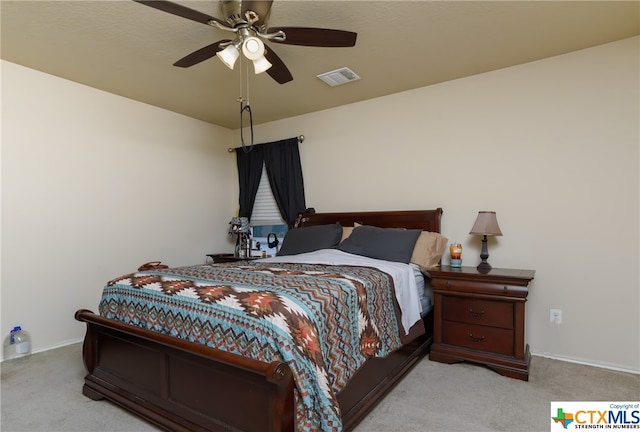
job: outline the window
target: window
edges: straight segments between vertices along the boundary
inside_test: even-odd
[[[263,225],[287,225],[281,215],[269,183],[268,177],[263,163],[261,177],[250,220],[252,226]]]
[[[250,221],[252,229],[253,240],[256,247],[259,242],[259,249],[263,251],[269,256],[275,256],[282,242],[288,227],[281,215],[269,183],[266,171],[263,163],[260,181]],[[269,247],[269,234],[275,234],[279,242],[277,247]]]

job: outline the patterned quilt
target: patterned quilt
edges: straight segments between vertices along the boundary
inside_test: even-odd
[[[146,271],[126,275],[110,281],[104,289],[99,309],[102,316],[266,362],[284,361],[291,367],[295,381],[297,431],[341,431],[341,416],[336,396],[367,358],[381,357],[400,347],[399,326],[394,309],[394,293],[393,280],[389,275],[374,268],[310,264],[239,262]]]

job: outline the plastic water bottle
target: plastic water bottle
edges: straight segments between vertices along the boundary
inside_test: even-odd
[[[4,360],[8,360],[28,356],[31,352],[31,339],[29,333],[21,329],[21,326],[16,326],[11,330],[9,336],[5,337],[3,348]]]

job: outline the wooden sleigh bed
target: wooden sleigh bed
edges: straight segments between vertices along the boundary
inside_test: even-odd
[[[88,310],[78,310],[75,315],[76,320],[86,322],[87,328],[83,349],[84,364],[88,372],[82,391],[84,395],[94,400],[107,399],[127,409],[161,428],[172,431],[219,431],[228,430],[261,432],[295,431],[294,380],[291,370],[285,362],[266,363],[246,358],[200,344],[169,336],[103,317]],[[428,352],[432,341],[434,315],[430,312],[422,318],[427,332],[383,358],[369,358],[337,396],[342,416],[342,427],[344,431],[352,430],[373,408]],[[357,223],[379,227],[399,227],[439,233],[442,208],[436,210],[301,214],[296,225],[302,227],[340,222],[345,228]]]

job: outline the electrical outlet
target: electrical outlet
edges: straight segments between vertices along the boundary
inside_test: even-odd
[[[549,319],[550,323],[561,324],[562,322],[562,311],[559,309],[550,309],[549,314]]]

